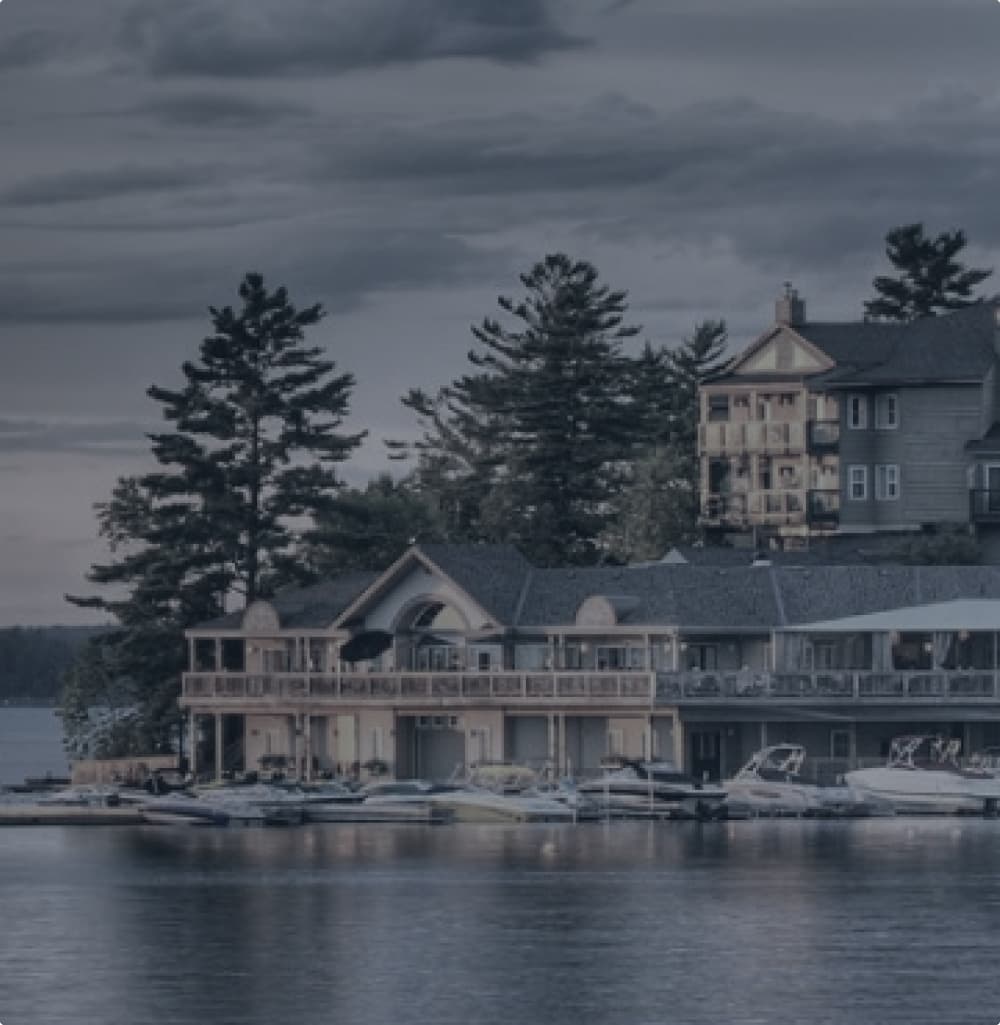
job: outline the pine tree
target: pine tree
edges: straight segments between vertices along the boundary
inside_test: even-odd
[[[230,595],[247,604],[296,574],[295,547],[305,533],[298,524],[328,508],[340,484],[335,468],[357,447],[364,435],[341,433],[354,380],[351,374],[334,374],[335,364],[303,339],[305,331],[324,316],[320,305],[296,310],[283,287],[269,293],[260,274],[248,274],[239,287],[242,308],[210,309],[213,332],[202,341],[198,362],[183,363],[184,385],[178,391],[153,385],[146,394],[163,405],[163,415],[175,428],[150,436],[159,471],[120,480],[109,501],[98,506],[99,529],[117,560],[93,566],[87,579],[118,592],[114,597],[69,597],[74,603],[110,611],[118,625],[100,641],[105,676],[115,681],[117,695],[125,689],[141,710],[136,730],[155,733],[155,746],[168,744],[167,734],[176,722],[179,678],[185,662],[183,629],[223,611]]]
[[[607,542],[615,557],[623,561],[649,560],[662,557],[673,545],[692,542],[699,537],[698,525],[700,468],[697,448],[699,416],[699,383],[724,365],[727,336],[725,321],[707,320],[697,325],[693,334],[675,349],[647,347],[633,367],[635,379],[631,393],[637,405],[634,422],[645,427],[642,446],[631,465],[628,487],[623,491]]]
[[[419,459],[414,481],[425,490],[439,489],[440,503],[450,507],[450,517],[465,535],[514,542],[539,565],[594,562],[601,555],[598,542],[621,484],[623,455],[628,452],[628,366],[620,346],[639,329],[625,325],[626,293],[601,284],[594,266],[557,253],[546,257],[520,278],[526,293],[522,299],[498,298],[506,323],[488,317],[472,331],[480,347],[468,353],[474,370],[447,385],[434,399],[420,392],[403,399],[421,418],[425,435],[415,448]]]
[[[879,276],[872,281],[877,296],[865,303],[865,318],[901,321],[910,321],[964,307],[977,301],[972,295],[973,289],[993,273],[991,269],[967,269],[954,258],[965,248],[967,241],[963,231],[943,232],[935,238],[926,237],[921,222],[896,227],[886,235],[886,255],[899,274],[895,277]]]
[[[328,576],[348,570],[382,569],[394,562],[412,544],[418,541],[434,541],[443,539],[429,502],[405,483],[395,481],[389,474],[382,474],[362,489],[351,489],[341,492],[319,518],[312,538],[304,553],[308,566],[315,576]]]

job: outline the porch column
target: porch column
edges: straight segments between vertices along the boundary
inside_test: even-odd
[[[852,721],[848,725],[849,749],[849,765],[852,770],[857,767],[857,726],[856,722]]]
[[[217,711],[214,715],[215,735],[215,777],[216,781],[222,780],[223,766],[223,715]]]
[[[222,641],[221,637],[216,637],[214,643],[214,668],[216,672],[221,672],[223,667],[222,654]]]
[[[570,768],[568,764],[566,749],[566,731],[565,714],[559,713],[557,718],[558,724],[558,755],[559,775],[563,776],[569,774]]]
[[[303,723],[304,738],[305,768],[304,777],[307,782],[311,781],[312,777],[312,757],[311,734],[311,713],[305,712],[302,717]]]
[[[686,754],[684,738],[684,729],[679,710],[674,710],[672,718],[673,760],[678,769],[682,772],[686,771]]]
[[[548,759],[551,766],[551,770],[557,779],[560,775],[559,768],[557,761],[555,716],[550,713],[547,717],[547,741]]]
[[[298,777],[298,745],[299,717],[297,713],[293,713],[291,717],[290,763]]]
[[[675,630],[672,639],[672,667],[674,672],[679,671],[680,665],[680,639],[679,632]]]
[[[768,745],[768,723],[763,721],[759,725],[759,747],[762,749]]]
[[[188,646],[188,669],[191,673],[197,671],[197,667],[195,659],[195,640],[192,636],[187,638]]]
[[[653,745],[654,738],[653,719],[652,713],[646,715],[645,732],[645,738],[646,758],[650,761],[655,761],[655,756]]]
[[[188,768],[193,778],[196,778],[197,772],[197,715],[193,708],[189,710],[188,745]]]

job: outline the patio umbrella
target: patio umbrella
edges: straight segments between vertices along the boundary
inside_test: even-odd
[[[349,662],[355,662],[368,660],[376,657],[388,649],[393,644],[393,634],[383,630],[369,630],[356,634],[340,648],[340,659]]]

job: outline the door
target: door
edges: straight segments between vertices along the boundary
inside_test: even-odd
[[[690,734],[690,742],[691,774],[696,780],[707,779],[718,780],[721,776],[721,731],[695,731]]]

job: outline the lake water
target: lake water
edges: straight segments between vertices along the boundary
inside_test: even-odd
[[[64,775],[68,774],[68,763],[62,744],[62,723],[52,708],[33,708],[0,706],[0,785],[23,782],[25,776]]]
[[[894,820],[840,822],[626,823],[520,827],[325,825],[286,830],[235,830],[182,827],[9,828],[0,832],[0,1020],[6,1025],[205,1025],[328,1025],[534,1025],[835,1025],[994,1025],[1000,1018],[1000,820]]]

